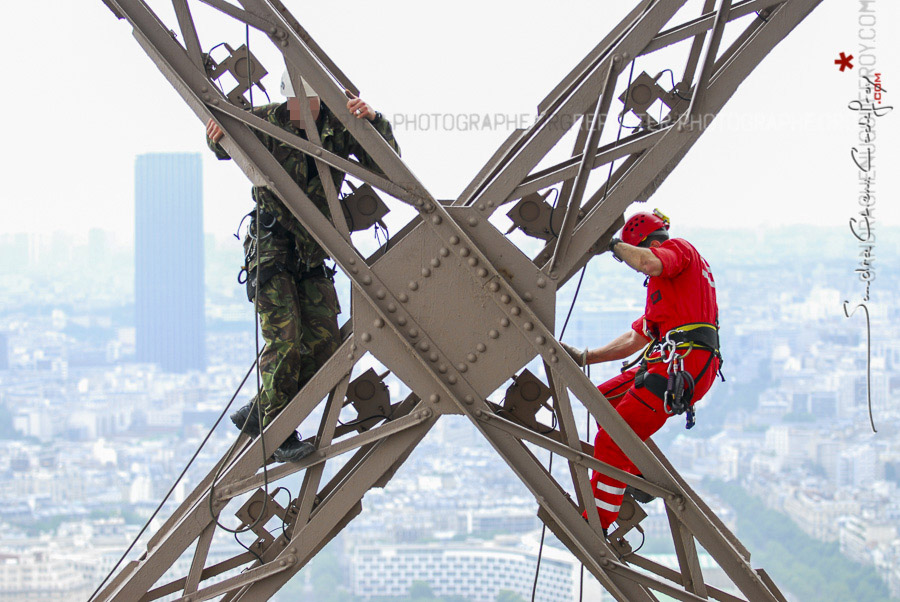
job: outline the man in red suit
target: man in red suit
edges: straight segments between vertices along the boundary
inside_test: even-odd
[[[564,344],[567,351],[580,366],[622,359],[644,348],[638,365],[603,383],[598,388],[642,441],[662,427],[670,416],[687,412],[687,428],[693,427],[693,404],[705,395],[714,381],[721,364],[718,341],[718,312],[714,279],[707,262],[689,242],[679,238],[668,238],[669,219],[656,210],[652,213],[636,213],[624,226],[621,239],[613,238],[608,248],[615,258],[647,276],[647,294],[644,314],[633,323],[629,331],[600,348],[579,350]],[[592,487],[598,512],[605,530],[616,520],[626,488],[624,483],[595,471],[592,480]],[[594,455],[597,459],[635,475],[639,474],[637,468],[601,427],[595,439]]]

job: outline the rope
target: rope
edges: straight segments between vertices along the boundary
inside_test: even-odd
[[[133,548],[162,508],[200,453],[227,412],[246,382],[258,361],[258,356],[247,371],[231,398],[214,423],[189,461],[157,507],[118,561],[112,568],[94,592],[89,597],[88,602],[92,600],[115,572]]]
[[[546,531],[546,523],[543,523],[542,528],[534,579],[531,598],[531,602],[535,602],[535,598],[541,563]],[[587,263],[582,269],[572,302],[562,329],[558,338],[561,341],[564,335],[580,291],[587,266]],[[624,106],[628,107],[628,102],[636,60],[632,59]],[[601,203],[606,199],[609,191],[610,183],[615,161],[610,163],[609,171],[603,196],[600,202]],[[623,127],[622,119],[620,117],[616,141],[618,143],[620,139]],[[548,472],[552,473],[552,464],[554,455],[551,451],[548,466]],[[580,599],[583,592],[583,577],[584,567],[582,564],[581,571],[581,584]],[[590,430],[590,416],[588,413],[588,435]]]
[[[259,342],[259,323],[260,255],[259,243],[260,239],[260,208],[257,200],[255,211],[256,264],[255,268],[256,276],[256,288],[254,296],[254,337],[257,361],[255,362],[256,370],[257,391],[255,399],[255,408],[260,431],[259,435],[262,457],[262,464],[265,496],[263,502],[263,507],[255,520],[246,526],[235,529],[231,529],[220,522],[218,514],[214,511],[213,504],[215,487],[223,469],[229,463],[238,443],[246,428],[249,421],[249,415],[242,426],[241,431],[226,455],[226,459],[219,466],[208,490],[208,506],[211,517],[219,528],[234,535],[240,545],[237,535],[251,530],[257,526],[266,514],[269,498],[269,483],[267,465],[269,455],[266,450],[261,399],[262,395],[262,385],[258,359],[261,353]],[[247,72],[249,87],[249,96],[251,112],[254,108],[250,50],[249,25],[245,25],[245,37]],[[261,558],[257,556],[258,560],[263,563]]]

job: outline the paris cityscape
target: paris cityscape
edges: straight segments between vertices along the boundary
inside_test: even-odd
[[[0,265],[6,285],[0,291],[0,583],[0,600],[86,600],[108,573],[165,496],[171,494],[151,526],[160,524],[229,447],[237,435],[227,418],[218,426],[183,479],[172,486],[252,366],[255,349],[254,311],[237,279],[243,249],[230,233],[202,234],[198,154],[143,154],[136,159],[136,215],[142,216],[134,233],[104,231],[20,233],[0,235]],[[846,317],[843,303],[860,295],[857,242],[847,229],[812,226],[755,229],[680,226],[673,202],[673,235],[688,238],[709,261],[717,282],[725,376],[697,407],[697,426],[688,432],[681,417],[673,419],[653,438],[675,466],[751,551],[754,565],[765,567],[791,600],[900,600],[900,445],[896,444],[900,413],[892,401],[900,390],[900,345],[895,338],[900,310],[896,275],[900,230],[880,228],[875,279],[870,282],[870,332],[861,316]],[[273,600],[446,600],[483,602],[531,600],[539,551],[542,560],[534,599],[545,601],[604,600],[600,586],[549,532],[543,547],[535,499],[464,417],[442,419],[384,489],[373,490],[363,499],[363,512]],[[626,331],[643,310],[643,278],[603,254],[589,264],[562,339],[573,345],[595,347]],[[656,500],[644,507],[643,535],[633,531],[626,538],[658,562],[676,567],[664,506]],[[173,204],[144,213],[142,184],[163,174],[182,187],[165,195]],[[557,296],[557,335],[566,321],[578,279],[574,277]],[[215,551],[223,559],[241,552],[255,537],[223,535]],[[701,562],[707,582],[730,592],[726,576],[701,553]],[[284,505],[298,488],[303,473],[280,482],[274,498]],[[617,373],[619,362],[591,367],[597,384]],[[410,391],[390,374],[384,379],[394,401]],[[584,441],[597,432],[577,403]],[[337,276],[342,307],[350,308],[349,282]],[[244,404],[255,391],[254,383],[241,388],[231,408]],[[354,235],[359,246],[377,247],[371,231]],[[306,436],[315,431],[318,413],[300,427]],[[356,416],[349,405],[341,416],[345,423]],[[527,368],[544,380],[540,364]],[[128,558],[140,554],[147,533]],[[505,386],[491,400],[501,403]],[[178,566],[185,574],[190,555]],[[564,475],[564,461],[552,468]]]

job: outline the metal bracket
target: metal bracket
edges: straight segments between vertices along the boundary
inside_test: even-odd
[[[210,79],[217,81],[228,72],[237,81],[238,85],[226,94],[230,102],[243,108],[250,108],[250,104],[243,95],[252,85],[256,85],[260,90],[265,91],[261,80],[268,72],[249,50],[246,45],[241,45],[236,51],[227,43],[223,43],[225,49],[229,52],[229,56],[221,62],[216,62],[208,53],[204,57],[206,70]]]
[[[507,389],[501,409],[513,417],[522,424],[535,431],[541,433],[547,432],[551,428],[537,421],[536,414],[542,407],[550,409],[546,403],[551,395],[551,390],[533,374],[525,368],[514,380],[513,384]]]
[[[510,233],[517,227],[523,231],[526,235],[544,240],[549,240],[556,237],[555,230],[552,221],[554,209],[546,200],[552,191],[548,190],[544,193],[533,193],[525,196],[506,214],[514,225],[509,231]]]
[[[349,383],[345,404],[351,403],[359,415],[354,422],[357,424],[356,429],[361,432],[367,430],[378,423],[377,418],[382,419],[391,415],[391,407],[389,390],[382,380],[391,372],[388,371],[381,375],[378,374],[371,368]]]
[[[343,212],[351,232],[367,230],[376,223],[381,223],[382,218],[390,211],[387,206],[369,184],[364,184],[358,187],[347,181],[353,192],[341,199]]]

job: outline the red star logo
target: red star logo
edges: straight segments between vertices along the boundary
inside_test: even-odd
[[[855,57],[852,55],[847,55],[843,52],[840,53],[840,58],[835,60],[834,63],[840,67],[840,71],[844,72],[846,68],[853,69],[853,65],[851,61]]]

